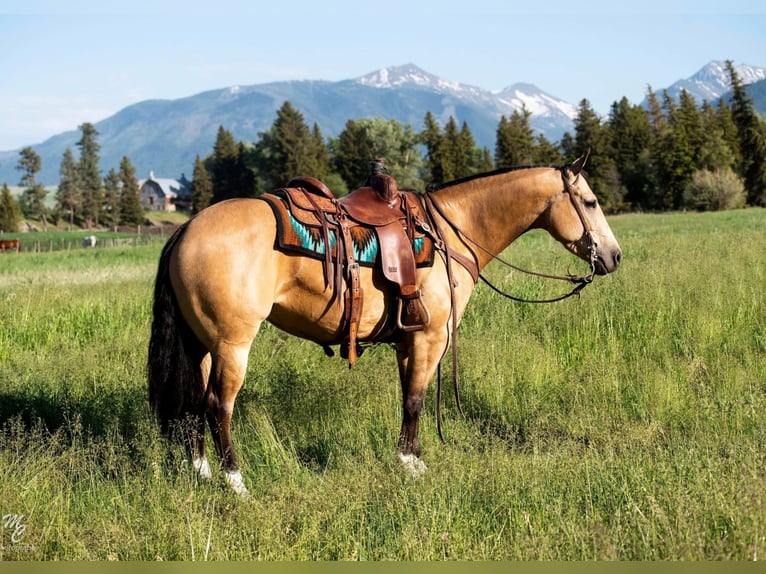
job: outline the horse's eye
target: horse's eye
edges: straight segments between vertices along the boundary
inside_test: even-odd
[[[594,200],[586,200],[585,199],[584,204],[586,208],[592,209],[596,208],[597,204],[597,200],[593,199]]]

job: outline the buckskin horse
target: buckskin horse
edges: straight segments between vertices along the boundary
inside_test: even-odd
[[[149,399],[164,431],[190,424],[193,431],[183,434],[195,469],[204,479],[212,476],[204,447],[205,418],[211,432],[215,449],[228,484],[237,494],[247,494],[232,441],[231,422],[236,396],[244,381],[250,347],[264,320],[289,333],[327,346],[348,343],[344,301],[337,302],[321,260],[279,249],[277,242],[278,225],[270,204],[257,198],[228,200],[208,207],[183,225],[167,242],[160,257],[154,290],[153,316],[147,365]],[[419,417],[426,391],[443,356],[454,342],[457,326],[476,284],[479,272],[522,234],[537,227],[547,231],[568,250],[590,264],[591,274],[579,280],[576,292],[596,276],[617,270],[622,252],[582,171],[588,153],[567,166],[506,168],[456,181],[417,195],[417,204],[427,217],[415,223],[432,234],[438,256],[430,267],[418,267],[416,278],[420,299],[429,312],[427,324],[416,330],[398,330],[387,339],[395,348],[402,391],[403,417],[398,445],[398,459],[413,476],[425,470],[418,438]],[[379,267],[358,268],[358,286],[364,294],[364,304],[358,312],[356,336],[360,342],[374,342],[374,338],[396,309],[395,293]]]

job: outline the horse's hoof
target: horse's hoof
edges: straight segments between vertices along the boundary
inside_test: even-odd
[[[236,494],[243,498],[247,497],[249,493],[243,481],[241,473],[238,470],[233,472],[226,472],[225,477],[226,481]]]
[[[204,479],[208,479],[212,478],[212,474],[207,458],[203,457],[204,458],[195,458],[193,461],[193,467],[197,472],[200,478]]]
[[[404,454],[400,452],[398,456],[399,461],[403,468],[410,478],[416,479],[422,476],[427,470],[427,466],[420,458],[413,454]]]

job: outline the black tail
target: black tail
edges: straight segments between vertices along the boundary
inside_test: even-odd
[[[154,288],[153,317],[148,351],[147,370],[150,403],[158,418],[163,432],[169,436],[174,430],[174,423],[183,421],[191,416],[196,420],[201,413],[201,404],[203,397],[203,384],[200,369],[200,361],[203,355],[201,345],[182,316],[170,279],[169,262],[173,250],[186,231],[186,225],[182,225],[168,240],[161,254]]]

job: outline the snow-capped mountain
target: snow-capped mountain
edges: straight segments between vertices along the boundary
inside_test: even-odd
[[[317,124],[325,137],[335,137],[342,131],[347,120],[375,117],[395,120],[421,130],[426,113],[430,111],[443,126],[452,115],[459,124],[467,121],[477,145],[494,149],[496,130],[501,115],[509,116],[524,105],[531,111],[530,126],[552,141],[558,141],[565,131],[573,129],[574,107],[528,84],[515,84],[497,93],[437,77],[412,64],[382,68],[357,78],[334,82],[316,80],[290,81],[251,85],[240,85],[214,90],[175,100],[149,100],[129,106],[109,118],[95,124],[101,146],[101,168],[105,171],[119,164],[121,158],[127,154],[140,176],[150,171],[174,177],[191,172],[195,156],[204,157],[211,153],[218,127],[223,126],[239,140],[257,142],[260,133],[270,129],[278,110],[286,100],[302,113],[308,125]],[[74,148],[80,133],[71,130],[32,147],[41,155],[43,167],[38,179],[47,185],[58,181],[58,170],[65,148]],[[0,180],[16,184],[18,152],[0,152]]]
[[[564,132],[571,129],[578,110],[572,104],[559,99],[544,92],[534,85],[526,83],[517,83],[507,87],[499,92],[494,92],[477,87],[444,79],[427,72],[411,63],[403,65],[384,68],[355,79],[358,84],[379,89],[398,90],[427,90],[437,94],[442,94],[466,105],[482,107],[493,115],[497,122],[502,115],[510,116],[514,111],[520,111],[524,107],[531,112],[530,123],[531,127],[551,139],[558,140]],[[445,105],[444,113],[438,114],[432,110],[439,120],[447,121],[454,107]]]
[[[684,88],[697,102],[707,101],[714,102],[731,90],[727,69],[724,61],[711,61],[692,76],[678,81],[667,88],[668,94],[677,99]],[[766,79],[766,68],[742,64],[734,67],[744,86]]]

